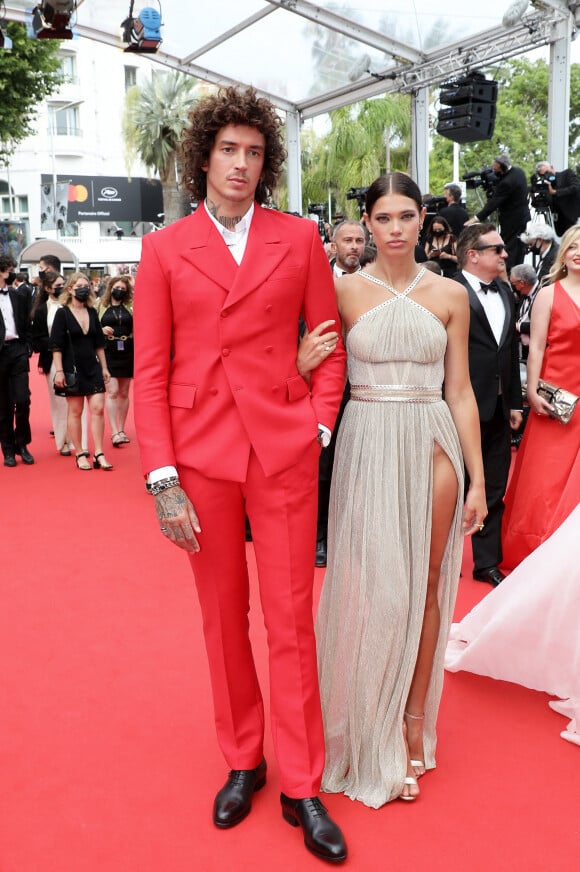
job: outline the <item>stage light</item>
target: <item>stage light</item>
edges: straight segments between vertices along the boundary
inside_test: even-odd
[[[4,0],[0,0],[0,50],[11,51],[13,47],[12,39],[7,35],[5,16],[6,12]]]
[[[73,32],[71,26],[71,18],[77,7],[76,0],[42,0],[42,2],[32,9],[31,16],[31,36],[38,39],[73,39]]]
[[[127,43],[126,52],[155,53],[162,42],[161,33],[162,20],[161,11],[151,7],[144,7],[136,17],[133,14],[134,0],[131,0],[128,16],[121,24],[123,35],[123,42]]]
[[[12,50],[13,45],[12,41],[2,26],[0,24],[0,50],[8,51]]]

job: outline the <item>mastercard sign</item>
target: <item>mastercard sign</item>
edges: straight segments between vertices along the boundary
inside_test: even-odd
[[[87,200],[89,195],[88,190],[85,185],[79,184],[69,184],[68,193],[68,202],[71,203],[75,202],[82,203]]]

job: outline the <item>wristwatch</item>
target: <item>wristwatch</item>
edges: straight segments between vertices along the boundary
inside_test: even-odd
[[[325,430],[319,427],[318,433],[317,440],[319,444],[322,448],[326,448],[330,443],[331,437],[329,433]]]

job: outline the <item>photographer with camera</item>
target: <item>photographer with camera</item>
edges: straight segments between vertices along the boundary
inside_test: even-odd
[[[483,221],[497,209],[502,236],[508,256],[506,267],[508,273],[512,266],[523,262],[527,248],[519,236],[525,231],[530,216],[528,201],[528,188],[526,176],[522,169],[511,165],[509,154],[503,153],[493,160],[492,169],[497,179],[492,192],[484,206],[468,224],[473,224]]]
[[[554,225],[557,236],[562,236],[568,228],[575,224],[580,216],[580,181],[572,169],[566,169],[557,173],[553,166],[546,161],[540,161],[536,166],[536,181],[532,176],[532,203],[534,207],[534,193],[541,193],[540,186],[545,187],[548,203],[554,215]]]

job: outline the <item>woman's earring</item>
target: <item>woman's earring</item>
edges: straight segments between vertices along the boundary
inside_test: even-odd
[[[567,275],[568,269],[566,264],[564,264],[562,268],[562,271],[563,275]]]

